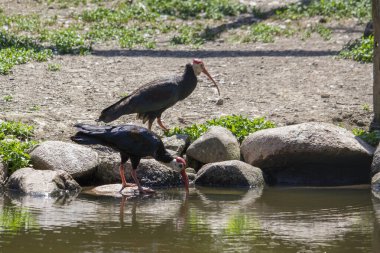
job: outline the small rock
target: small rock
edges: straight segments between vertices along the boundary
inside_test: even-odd
[[[223,105],[224,101],[223,98],[219,98],[216,103],[216,105]]]
[[[121,197],[125,196],[128,197],[132,197],[140,194],[137,186],[133,187],[127,187],[123,189],[121,193],[120,194],[120,190],[122,186],[121,184],[106,184],[108,185],[103,185],[84,191],[83,193],[92,195],[101,196]],[[149,188],[143,187],[143,189],[147,189]]]
[[[187,168],[186,169],[186,173],[192,173],[196,174],[196,172],[194,168],[189,167]]]
[[[190,139],[188,135],[182,134],[178,134],[168,137],[162,138],[162,142],[163,142],[166,149],[173,150],[176,152],[177,156],[178,156],[182,155],[190,143]]]
[[[231,187],[263,187],[264,181],[262,173],[260,169],[249,164],[236,160],[231,161],[227,161],[207,164],[201,168],[198,172],[195,181],[196,185],[210,186]]]

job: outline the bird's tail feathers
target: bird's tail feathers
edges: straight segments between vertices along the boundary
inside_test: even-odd
[[[101,126],[85,124],[81,123],[77,123],[79,124],[75,124],[74,127],[76,127],[78,131],[83,133],[90,134],[97,134],[104,133],[108,131],[114,127],[110,126]]]
[[[71,140],[79,144],[87,145],[98,144],[103,144],[103,141],[100,139],[96,138],[92,136],[82,132],[78,132],[78,133],[71,137]]]
[[[108,123],[117,119],[123,115],[133,113],[128,110],[128,106],[126,106],[130,97],[130,95],[121,99],[115,103],[108,107],[104,109],[101,113],[100,118],[99,116],[99,121],[104,121],[102,122]]]

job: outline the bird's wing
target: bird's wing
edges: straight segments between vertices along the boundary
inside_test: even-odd
[[[160,141],[156,135],[145,128],[133,125],[124,125],[122,126],[116,126],[104,136],[104,139],[115,148],[119,150],[138,157],[153,156],[157,148]]]
[[[124,100],[123,102],[119,104],[121,110],[129,108],[134,110],[132,112],[141,113],[161,110],[167,108],[175,104],[178,100],[178,84],[173,80],[169,79],[169,80],[154,81],[143,86],[138,89],[130,95],[129,99]]]

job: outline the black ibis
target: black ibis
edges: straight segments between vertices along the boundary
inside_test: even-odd
[[[117,119],[123,115],[137,113],[137,118],[142,120],[144,124],[148,121],[148,127],[150,131],[155,118],[158,124],[164,131],[169,130],[161,123],[161,116],[164,111],[175,104],[179,101],[184,99],[192,93],[197,84],[197,76],[203,73],[213,82],[217,89],[220,97],[219,87],[206,69],[202,60],[194,59],[192,63],[185,66],[185,70],[182,76],[177,76],[165,79],[157,80],[146,84],[134,91],[129,95],[103,110],[98,120],[108,123]]]
[[[85,145],[98,144],[110,147],[119,152],[121,157],[121,161],[119,169],[122,182],[122,187],[120,193],[126,186],[136,186],[133,184],[127,184],[124,173],[125,173],[124,165],[129,159],[131,160],[132,168],[131,174],[140,192],[147,192],[147,190],[143,190],[136,175],[136,170],[141,158],[144,157],[150,156],[158,161],[167,165],[181,174],[187,193],[189,184],[187,175],[185,171],[186,163],[184,159],[180,157],[173,157],[165,148],[163,143],[159,137],[149,130],[143,127],[132,125],[106,126],[98,126],[83,124],[76,124],[75,126],[79,131],[73,136],[71,138],[74,142]]]

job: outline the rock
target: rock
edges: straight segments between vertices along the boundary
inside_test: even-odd
[[[230,131],[225,128],[218,126],[214,126],[210,127],[208,131],[190,145],[186,152],[187,156],[191,157],[194,159],[203,163],[210,163],[229,160],[240,160],[240,149],[239,144],[236,138]]]
[[[189,182],[190,182],[194,181],[197,176],[197,174],[189,172],[186,172],[188,179],[189,177]]]
[[[184,155],[184,159],[186,160],[187,166],[188,167],[189,167],[193,168],[196,172],[200,170],[200,168],[205,164],[203,163],[202,163],[194,159],[190,156]]]
[[[140,163],[137,169],[137,175],[140,181],[143,186],[165,187],[176,186],[181,185],[180,174],[169,167],[165,165],[160,163],[153,159],[141,159]],[[108,152],[104,153],[99,151],[100,162],[95,174],[96,181],[97,185],[120,183],[121,181],[119,171],[120,161],[120,157],[119,153],[114,152],[110,153]],[[132,167],[130,161],[126,162],[125,170],[126,180],[129,182],[134,183],[131,173]]]
[[[8,189],[21,192],[30,195],[42,195],[57,196],[69,193],[74,193],[79,192],[81,188],[77,182],[66,172],[62,170],[36,170],[32,168],[23,168],[14,172],[10,177],[7,183]]]
[[[186,167],[186,171],[185,169],[186,173],[191,173],[196,174],[196,173],[195,169],[194,169],[190,167],[188,167],[187,169]]]
[[[0,160],[0,186],[4,184],[6,179],[8,175],[7,168],[5,164],[3,163],[1,159]]]
[[[172,150],[175,151],[177,156],[179,156],[183,154],[190,143],[190,139],[188,135],[182,134],[178,134],[168,137],[162,138],[162,140],[166,149]]]
[[[108,185],[103,185],[86,190],[84,193],[87,194],[99,196],[105,196],[120,197],[124,196],[129,197],[135,196],[140,194],[137,186],[133,187],[125,187],[121,193],[119,192],[122,186],[121,184],[106,184]],[[143,187],[143,189],[148,189],[145,187]]]
[[[374,153],[374,154],[371,166],[371,175],[375,175],[376,173],[380,172],[380,145],[378,145]]]
[[[31,162],[35,169],[44,170],[63,170],[69,173],[75,180],[82,180],[94,172],[99,163],[98,158],[98,154],[90,148],[76,144],[57,141],[47,141],[42,143],[32,150],[31,154]]]
[[[340,185],[370,183],[370,166],[374,148],[355,136],[350,132],[342,128],[326,123],[317,123],[313,122],[295,125],[263,130],[254,133],[248,136],[243,142],[241,146],[242,155],[245,161],[252,165],[262,169],[266,177],[268,183],[273,184],[308,185]]]
[[[227,161],[207,164],[201,168],[198,172],[195,181],[196,185],[210,186],[233,187],[261,187],[264,185],[264,181],[262,173],[260,169],[248,164],[241,161],[235,160]]]
[[[371,186],[373,195],[380,199],[380,172],[376,174],[372,177],[371,183]]]

